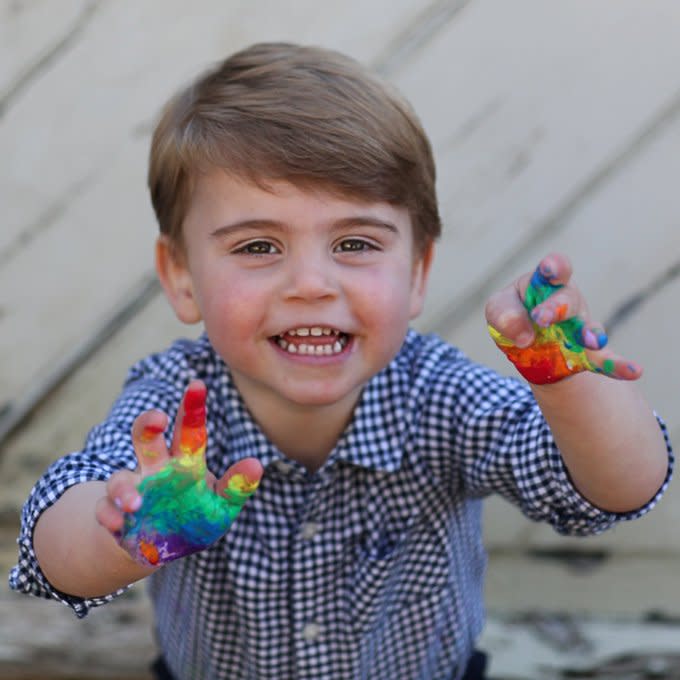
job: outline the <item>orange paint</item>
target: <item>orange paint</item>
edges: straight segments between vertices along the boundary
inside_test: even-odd
[[[568,304],[561,304],[555,308],[555,315],[554,322],[558,322],[563,321],[567,318],[568,308]]]
[[[152,565],[158,564],[160,557],[157,548],[151,543],[142,540],[139,544],[139,549],[142,554],[147,561]]]
[[[514,346],[499,346],[509,359],[517,368],[520,373],[530,382],[537,384],[553,383],[563,379],[583,368],[568,367],[560,347],[557,343],[547,343],[539,346],[533,345],[527,348],[521,348]]]

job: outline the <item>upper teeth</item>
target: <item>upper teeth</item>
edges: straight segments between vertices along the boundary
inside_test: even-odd
[[[294,336],[316,336],[329,335],[333,334],[336,335],[340,332],[332,328],[315,326],[313,327],[303,327],[291,329],[286,332],[286,334]]]

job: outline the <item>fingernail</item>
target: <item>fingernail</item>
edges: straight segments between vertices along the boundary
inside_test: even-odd
[[[627,372],[628,370],[629,375],[634,375],[641,372],[641,367],[637,365],[632,362],[631,362],[626,365]]]
[[[535,323],[541,327],[546,328],[552,324],[554,319],[554,313],[552,309],[544,307],[536,308],[531,312],[531,317]]]
[[[530,345],[533,341],[533,337],[531,333],[524,332],[519,334],[515,341],[515,345],[519,347],[526,347]]]
[[[123,505],[124,509],[128,512],[135,512],[141,507],[142,503],[142,498],[139,494],[135,493],[131,493],[124,496]]]
[[[555,276],[554,270],[549,263],[543,263],[539,265],[539,270],[542,276],[549,281]]]
[[[595,350],[603,348],[607,343],[608,339],[606,333],[597,329],[589,329],[584,327],[582,334],[583,342],[584,346],[590,349],[595,349]]]

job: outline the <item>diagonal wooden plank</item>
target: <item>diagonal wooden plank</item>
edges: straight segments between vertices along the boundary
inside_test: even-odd
[[[657,115],[672,103],[680,88],[680,78],[675,67],[680,55],[675,27],[680,23],[680,5],[666,0],[656,0],[644,6],[629,0],[619,3],[561,3],[557,5],[528,1],[505,3],[492,0],[480,0],[472,4],[394,79],[417,106],[438,155],[440,197],[446,232],[436,259],[428,305],[420,327],[438,327],[461,306],[526,238],[533,238],[537,230],[570,201],[611,162],[617,161]]]
[[[404,30],[393,37],[380,54],[372,62],[370,66],[385,77],[392,77],[417,54],[426,48],[435,36],[447,27],[450,23],[472,0],[435,0],[429,4],[424,6],[422,10]]]
[[[14,98],[33,81],[73,42],[86,26],[100,0],[64,0],[60,3],[59,11],[55,12],[49,1],[41,0],[32,3],[6,2],[0,6],[0,118]]]

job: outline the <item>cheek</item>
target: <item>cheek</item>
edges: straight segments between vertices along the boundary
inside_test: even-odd
[[[356,299],[362,299],[362,312],[376,325],[383,325],[408,323],[410,316],[411,287],[410,270],[400,268],[395,270],[373,272],[369,277],[363,277],[355,282]]]
[[[219,336],[226,336],[237,339],[252,333],[253,327],[257,325],[262,315],[264,304],[262,288],[257,286],[247,286],[240,278],[224,277],[214,277],[209,281],[205,281],[202,290],[206,292],[201,296],[200,301],[204,322],[209,335],[213,341]]]

